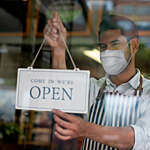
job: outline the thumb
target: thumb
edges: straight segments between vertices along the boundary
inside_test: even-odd
[[[59,14],[57,20],[58,18],[58,24],[61,31],[62,32],[66,32],[66,29],[63,24],[61,20]]]
[[[53,11],[52,14],[52,21],[53,23],[57,23],[58,21],[58,13],[55,11]]]

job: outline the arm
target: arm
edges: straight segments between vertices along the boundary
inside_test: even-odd
[[[93,140],[104,144],[113,147],[117,148],[121,150],[128,150],[132,148],[134,144],[134,132],[132,128],[130,127],[111,127],[103,126],[99,126],[95,124],[89,123],[87,123],[86,131],[85,133],[85,137],[89,138]]]
[[[132,148],[134,144],[134,132],[132,128],[130,127],[107,127],[101,126],[91,123],[87,122],[80,118],[72,115],[67,114],[63,112],[57,110],[53,110],[54,114],[55,114],[54,118],[56,123],[56,129],[55,134],[59,139],[63,140],[67,140],[81,136],[86,137],[98,142],[123,150],[128,150]],[[68,121],[66,121],[62,120],[62,118],[66,120]]]
[[[56,69],[54,68],[59,69],[66,69],[67,67],[66,66],[65,53],[65,49],[55,48],[52,50],[52,68]]]
[[[56,11],[55,13],[54,11],[52,19],[48,20],[48,24],[46,26],[44,30],[44,36],[46,40],[51,48],[52,52],[52,68],[61,69],[66,69],[65,51],[65,46],[61,36],[60,33],[61,31],[61,33],[65,40],[66,40],[67,33],[66,30],[63,25]]]

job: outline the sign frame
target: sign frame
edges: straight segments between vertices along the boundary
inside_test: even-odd
[[[16,109],[30,110],[43,111],[50,111],[55,108],[65,112],[72,113],[80,113],[87,114],[88,112],[88,105],[89,87],[89,82],[90,72],[87,70],[66,70],[48,69],[31,69],[19,68],[18,71],[17,85],[16,96]],[[78,76],[84,75],[85,79],[86,77],[85,81],[83,80],[86,89],[80,89],[82,90],[80,91],[84,90],[85,95],[84,96],[84,105],[83,102],[81,103],[83,107],[79,109],[73,109],[74,108],[77,107],[76,105],[79,105],[74,102],[72,102],[72,104],[74,103],[74,104],[73,108],[67,108],[71,103],[70,101],[70,104],[67,104],[66,108],[64,108],[65,104],[62,105],[63,108],[58,108],[54,106],[54,102],[55,101],[51,102],[51,106],[48,106],[48,108],[43,107],[43,109],[40,105],[41,108],[37,107],[30,107],[20,105],[19,103],[20,101],[24,102],[20,99],[21,95],[20,97],[22,91],[21,91],[24,87],[28,85],[23,85],[21,86],[22,83],[26,83],[22,80],[23,73],[25,73],[26,74],[27,72],[33,74],[36,72],[36,74],[42,73],[43,75],[47,73],[47,77],[49,73],[58,74],[63,74],[75,76],[75,73]],[[61,80],[63,77],[59,79]],[[76,85],[78,82],[77,83],[74,82]],[[82,97],[82,93],[80,96]],[[30,82],[29,81],[25,81],[28,82]],[[43,105],[43,100],[42,103]],[[29,79],[30,80],[30,76]],[[56,76],[57,78],[57,75]],[[71,77],[70,78],[71,80]],[[72,80],[73,82],[73,79]],[[21,87],[23,88],[20,88]],[[78,90],[79,92],[79,89]]]

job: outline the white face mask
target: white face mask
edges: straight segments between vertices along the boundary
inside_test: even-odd
[[[100,59],[102,63],[104,69],[106,73],[108,73],[110,75],[116,75],[122,72],[128,65],[129,64],[132,57],[130,57],[128,61],[126,59],[124,54],[124,50],[106,50],[102,52],[100,52]]]

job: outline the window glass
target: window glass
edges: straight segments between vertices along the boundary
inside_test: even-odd
[[[43,33],[44,28],[48,21],[52,16],[52,11],[57,11],[59,14],[64,26],[67,31],[67,44],[77,68],[90,71],[90,76],[99,79],[106,75],[106,71],[102,65],[102,59],[100,59],[100,52],[108,50],[121,50],[127,47],[130,47],[130,40],[136,37],[139,41],[139,49],[136,55],[136,66],[146,78],[150,78],[150,64],[149,60],[150,52],[150,0],[134,0],[134,2],[130,0],[2,0],[0,3],[0,147],[2,150],[6,148],[14,150],[19,149],[30,150],[28,149],[37,150],[46,150],[50,149],[57,150],[79,150],[83,142],[83,138],[77,138],[72,140],[66,141],[59,140],[54,134],[55,127],[54,126],[53,116],[51,112],[42,111],[44,112],[21,110],[15,109],[16,96],[17,74],[18,68],[26,68],[30,66],[38,51],[44,38]],[[35,63],[33,68],[48,69],[52,69],[52,59],[53,54],[52,49],[46,41]],[[135,23],[136,27],[132,26],[131,22],[126,20],[119,20],[116,26],[123,26],[125,30],[122,30],[105,34],[105,38],[101,38],[104,36],[103,31],[106,31],[106,27],[107,27],[112,25],[112,29],[116,29],[115,22],[111,22],[108,26],[105,25],[101,32],[98,31],[103,27],[98,25],[107,14],[122,16],[126,17]],[[66,51],[66,60],[68,69],[74,69],[70,59]],[[128,52],[125,57],[126,57],[128,63],[129,54]],[[117,36],[112,39],[109,38],[116,34]],[[75,114],[79,116],[83,118],[83,114]],[[137,30],[138,36],[136,33]]]

